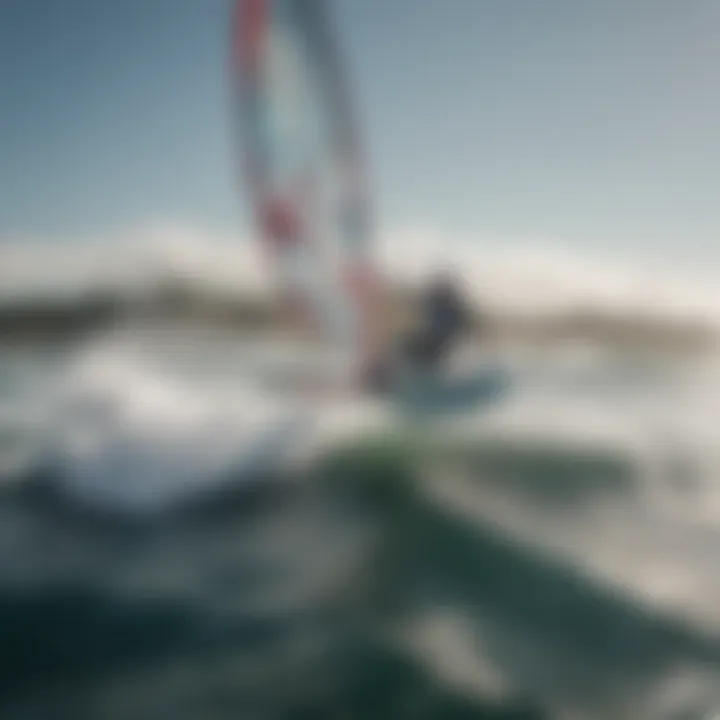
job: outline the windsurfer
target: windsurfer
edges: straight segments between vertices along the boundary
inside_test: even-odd
[[[431,279],[420,295],[420,311],[421,319],[419,327],[388,348],[366,370],[364,381],[369,389],[382,392],[390,386],[398,373],[415,371],[438,372],[442,370],[458,341],[469,329],[471,319],[469,309],[458,284],[449,273],[439,273]]]

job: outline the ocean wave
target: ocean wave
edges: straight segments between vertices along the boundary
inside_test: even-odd
[[[11,513],[37,529],[12,539],[16,564],[26,569],[9,587],[7,574],[0,590],[0,621],[12,642],[2,645],[17,679],[3,687],[10,718],[62,706],[79,718],[154,717],[168,713],[189,718],[212,711],[219,717],[302,717],[343,711],[357,717],[472,717],[537,719],[570,717],[594,719],[631,715],[642,720],[699,717],[714,707],[720,660],[720,639],[662,611],[622,587],[588,574],[584,565],[514,532],[492,518],[439,499],[432,489],[450,481],[442,471],[425,480],[418,472],[415,453],[386,440],[374,446],[354,445],[333,454],[307,483],[291,494],[281,494],[248,514],[241,497],[218,513],[187,515],[141,529],[83,525],[26,497]],[[39,537],[60,550],[40,563]],[[34,636],[42,637],[42,655],[27,652]],[[37,575],[29,574],[31,547],[38,555]],[[304,597],[298,605],[278,600]],[[86,556],[80,574],[77,555]]]
[[[219,717],[292,717],[344,710],[359,716],[417,717],[423,711],[443,717],[598,718],[631,716],[643,720],[701,718],[716,706],[720,651],[717,487],[716,362],[669,362],[588,351],[544,359],[519,355],[509,364],[514,393],[476,414],[441,422],[412,423],[363,403],[329,402],[327,415],[313,424],[302,452],[271,479],[244,467],[242,457],[267,427],[294,410],[290,396],[252,378],[287,356],[289,347],[160,330],[156,326],[145,333],[123,332],[106,336],[29,371],[39,382],[21,383],[4,419],[8,448],[38,433],[55,448],[74,438],[60,454],[38,453],[22,472],[10,471],[0,493],[0,621],[19,630],[7,652],[20,657],[5,717],[48,716],[58,706],[74,717],[194,717],[212,711]],[[46,422],[21,423],[13,407],[39,407],[46,400],[60,403]],[[36,616],[48,651],[35,658],[26,629]],[[140,631],[149,625],[165,628],[147,649]],[[13,376],[27,362],[20,354],[0,363]]]

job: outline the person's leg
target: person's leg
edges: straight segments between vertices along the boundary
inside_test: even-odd
[[[424,333],[415,332],[401,338],[398,349],[398,354],[402,361],[412,366],[422,364],[425,353],[426,337]]]
[[[435,331],[437,332],[427,333],[423,339],[419,354],[419,358],[424,369],[428,370],[437,371],[446,363],[453,347],[454,334],[449,332]]]
[[[400,348],[400,355],[403,361],[411,368],[422,370],[429,370],[433,366],[436,353],[435,340],[431,334],[427,332],[419,332],[405,338]]]

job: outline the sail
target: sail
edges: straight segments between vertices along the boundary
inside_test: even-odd
[[[352,109],[344,81],[324,0],[238,0],[236,7],[233,44],[233,66],[236,83],[244,170],[257,229],[272,268],[283,290],[315,320],[328,340],[346,348],[356,359],[369,352],[373,341],[372,305],[377,296],[362,165]]]

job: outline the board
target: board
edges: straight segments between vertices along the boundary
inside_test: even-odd
[[[497,366],[482,366],[477,368],[447,375],[426,373],[405,376],[397,381],[391,393],[393,403],[400,409],[404,411],[429,415],[443,415],[474,412],[488,405],[494,404],[504,398],[510,389],[510,377],[507,371]]]

